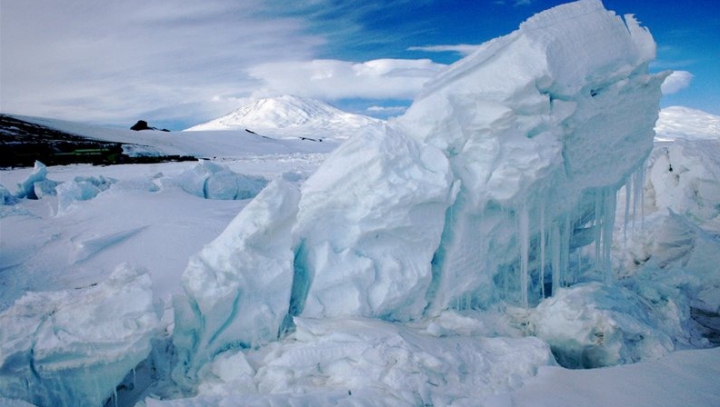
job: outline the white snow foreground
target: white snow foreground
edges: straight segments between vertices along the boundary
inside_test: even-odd
[[[485,375],[466,364],[406,370],[444,378],[420,380],[432,386],[413,384],[409,395],[401,382],[386,387],[377,385],[377,374],[429,351],[423,347],[361,376],[347,375],[369,351],[355,350],[355,339],[319,354],[310,350],[322,345],[322,336],[304,337],[307,321],[339,318],[372,318],[402,323],[436,317],[447,309],[490,308],[510,303],[526,308],[586,276],[612,284],[611,256],[617,193],[641,168],[651,149],[663,75],[649,75],[647,68],[656,51],[651,35],[630,16],[622,20],[596,0],[585,0],[551,9],[524,22],[518,31],[490,42],[428,84],[406,115],[384,128],[370,126],[337,149],[303,185],[296,207],[294,190],[276,187],[258,196],[225,232],[190,263],[183,280],[188,299],[176,300],[177,306],[174,339],[180,360],[173,378],[188,389],[211,389],[213,376],[268,396],[199,396],[198,404],[267,403],[294,404],[355,403],[348,393],[322,390],[323,397],[277,395],[283,392],[310,394],[320,387],[387,394],[376,403],[366,397],[357,403],[384,405],[413,404],[464,405],[455,391],[471,383],[487,383]],[[587,365],[598,366],[660,356],[673,346],[662,339],[644,340],[645,327],[638,325],[638,335],[619,336],[609,343],[617,353],[587,352]],[[552,359],[532,356],[530,365],[512,373],[520,381],[511,385],[476,386],[477,395],[507,390]],[[297,345],[299,357],[287,366],[306,366],[300,373],[289,367],[269,376],[263,376],[295,341],[310,341]],[[444,345],[443,358],[452,358],[468,337]],[[402,325],[379,341],[383,347],[405,336]],[[639,310],[638,321],[658,320],[651,306]],[[473,352],[484,352],[493,346],[474,337]],[[260,365],[241,361],[257,353],[268,355]],[[358,319],[361,328],[372,332],[380,322]],[[336,336],[347,337],[352,324],[338,324]],[[187,405],[180,401],[148,401],[149,405]],[[537,317],[533,328],[542,333],[544,318]],[[506,352],[523,354],[527,343]],[[273,243],[260,247],[254,243],[271,237]],[[614,318],[620,332],[628,319]],[[233,357],[242,368],[226,369]],[[294,329],[282,342],[269,342]],[[527,315],[516,321],[519,326],[529,322]],[[448,379],[457,373],[463,378],[455,382]],[[337,383],[322,378],[338,375]]]
[[[151,350],[150,339],[157,335],[158,317],[154,308],[150,275],[125,265],[118,267],[106,281],[93,286],[54,292],[28,292],[0,315],[0,396],[27,401],[39,406],[70,407],[97,407],[112,396],[116,388],[133,368],[147,357]]]

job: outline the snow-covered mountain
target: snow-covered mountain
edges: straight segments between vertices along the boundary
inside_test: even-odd
[[[703,111],[681,106],[673,106],[661,110],[655,128],[657,140],[673,140],[679,138],[714,139],[720,139],[720,117]]]
[[[286,95],[280,97],[260,99],[244,106],[226,115],[202,124],[191,127],[185,131],[216,130],[249,130],[263,134],[293,137],[303,135],[313,134],[318,138],[333,138],[342,139],[347,138],[363,127],[377,125],[383,121],[361,115],[345,112],[319,100]]]

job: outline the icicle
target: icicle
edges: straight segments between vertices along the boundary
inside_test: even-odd
[[[530,230],[528,209],[526,204],[523,204],[518,212],[518,235],[520,254],[520,284],[521,304],[524,308],[528,308],[529,271],[528,269],[529,257],[529,240]]]
[[[564,218],[563,229],[561,235],[561,247],[560,256],[561,254],[560,263],[560,269],[565,277],[564,281],[560,280],[567,286],[568,285],[567,276],[567,271],[569,267],[570,246],[570,242],[572,235],[572,231],[571,218],[569,214],[566,214]]]
[[[605,200],[603,212],[604,214],[602,224],[603,225],[602,232],[603,255],[602,260],[606,284],[612,284],[613,280],[612,264],[611,259],[612,240],[614,228],[615,213],[617,202],[617,196],[609,187],[605,193]]]
[[[560,227],[562,226],[555,224],[552,228],[552,232],[550,237],[551,243],[550,241],[552,256],[552,294],[555,295],[557,290],[560,286],[561,276],[560,272],[561,264],[561,252],[562,248],[560,232]]]
[[[633,183],[632,187],[633,191],[633,226],[635,226],[635,221],[639,215],[641,222],[641,228],[645,227],[644,226],[644,184],[644,166],[642,166],[632,175]],[[640,212],[638,215],[638,205],[640,208]]]
[[[540,265],[539,270],[540,276],[540,281],[541,299],[545,298],[545,253],[546,240],[545,221],[545,203],[542,199],[540,206]]]
[[[624,247],[627,248],[627,234],[629,221],[632,189],[631,175],[626,182],[625,187],[625,202],[624,225],[623,230],[624,236],[623,235],[624,242]]]
[[[595,189],[595,201],[593,225],[595,256],[595,264],[599,263],[602,255],[602,243],[601,239],[602,235],[602,222],[604,218],[604,203],[605,195],[602,188]]]

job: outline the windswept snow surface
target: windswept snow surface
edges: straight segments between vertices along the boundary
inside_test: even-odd
[[[366,126],[378,126],[380,120],[361,115],[344,112],[326,103],[317,100],[287,95],[277,97],[260,99],[241,107],[235,111],[211,121],[191,127],[185,131],[240,130],[248,130],[256,133],[278,137],[298,137],[318,139],[346,139]]]
[[[623,21],[594,0],[585,0],[555,8],[531,18],[512,34],[492,41],[433,80],[403,118],[359,127],[345,143],[271,138],[241,130],[173,133],[106,130],[71,123],[37,119],[88,136],[146,146],[148,150],[216,159],[193,162],[143,165],[43,167],[1,171],[0,177],[0,406],[103,405],[134,406],[352,406],[669,405],[718,406],[720,391],[716,385],[720,355],[716,350],[676,350],[709,347],[720,331],[720,208],[720,141],[702,135],[712,133],[712,123],[688,125],[677,115],[677,140],[652,143],[662,76],[646,72],[656,45],[630,15]]]

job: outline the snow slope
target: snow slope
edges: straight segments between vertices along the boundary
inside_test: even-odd
[[[104,140],[132,144],[131,148],[146,147],[142,151],[147,154],[160,153],[167,155],[186,155],[202,158],[233,159],[240,159],[277,154],[284,155],[301,153],[312,154],[317,152],[326,153],[337,147],[338,143],[334,140],[328,140],[323,144],[297,138],[284,139],[276,138],[249,133],[243,130],[180,132],[146,131],[137,131],[118,129],[109,129],[91,125],[52,119],[22,116],[16,116],[20,119],[93,139]]]
[[[317,100],[286,95],[273,98],[264,98],[245,105],[226,115],[208,122],[191,127],[185,131],[232,130],[243,130],[247,129],[257,133],[279,137],[309,137],[319,139],[345,139],[363,127],[378,125],[380,120],[360,115],[344,112],[326,103]]]

